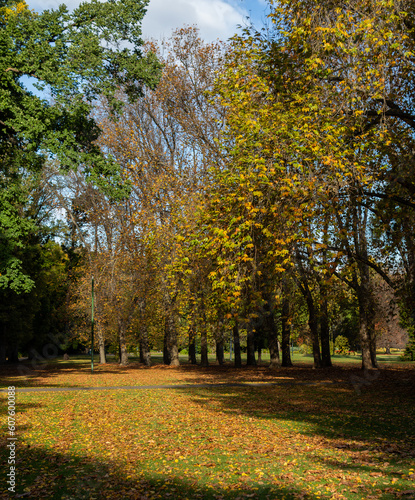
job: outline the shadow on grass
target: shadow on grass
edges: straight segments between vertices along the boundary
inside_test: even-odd
[[[0,500],[16,497],[47,500],[68,499],[141,499],[175,499],[179,500],[190,499],[241,499],[245,498],[266,499],[285,499],[306,498],[311,500],[319,497],[305,492],[291,484],[285,486],[282,482],[262,481],[262,485],[242,480],[226,489],[217,484],[208,484],[209,469],[206,470],[206,480],[184,479],[177,471],[168,474],[141,472],[139,463],[122,465],[111,460],[103,461],[72,455],[68,453],[58,453],[45,449],[17,449],[17,453],[15,493],[8,491],[9,485],[3,480]],[[3,456],[1,461],[5,463],[7,457]]]
[[[231,387],[193,388],[179,389],[192,397],[193,402],[206,409],[267,421],[279,421],[290,422],[302,434],[310,436],[319,436],[335,442],[341,448],[353,450],[353,441],[357,442],[360,450],[362,445],[376,451],[383,451],[397,459],[415,458],[415,371],[393,371],[385,372],[367,385],[357,394],[352,384],[326,385],[317,383],[309,386],[294,383],[289,385],[239,388]]]
[[[228,363],[222,366],[212,365],[206,368],[185,363],[175,368],[169,367],[161,363],[161,358],[149,368],[133,360],[127,367],[121,367],[118,363],[112,362],[105,365],[96,364],[93,375],[87,358],[66,361],[58,359],[47,362],[26,361],[13,365],[0,365],[0,387],[7,388],[10,384],[19,387],[59,387],[67,385],[75,387],[85,387],[85,382],[66,382],[52,380],[58,375],[68,376],[68,381],[72,375],[91,375],[95,377],[110,375],[115,377],[134,372],[145,372],[150,369],[161,370],[165,373],[170,372],[173,379],[175,371],[182,376],[189,375],[189,383],[215,383],[238,382],[246,380],[255,381],[273,381],[281,379],[306,379],[311,380],[324,378],[328,380],[342,380],[337,376],[343,372],[339,369],[329,370],[312,370],[308,364],[299,364],[292,368],[270,371],[266,366],[254,367],[244,367],[240,369],[235,369],[232,364]],[[94,385],[90,379],[89,385]],[[111,385],[116,385],[116,381]]]
[[[271,425],[276,422],[300,437],[295,437],[296,449],[290,441],[286,443],[287,451],[300,459],[308,455],[308,463],[316,467],[315,476],[321,474],[322,469],[331,470],[334,477],[347,489],[357,488],[351,479],[345,476],[346,472],[356,472],[364,476],[368,484],[379,475],[384,482],[380,483],[375,498],[396,498],[398,487],[391,487],[393,478],[399,478],[403,470],[409,469],[415,456],[414,371],[392,370],[384,371],[357,395],[352,384],[318,385],[319,381],[335,377],[345,381],[353,370],[341,370],[328,373],[314,371],[315,386],[295,385],[291,386],[244,388],[182,388],[178,389],[204,412],[212,412],[219,420],[222,413],[239,416],[240,428],[249,433],[249,418],[257,425],[263,425],[264,443],[258,442],[257,455],[268,453],[265,449],[268,431],[280,427]],[[212,464],[205,464],[201,477],[187,480],[175,467],[174,461],[170,461],[170,471],[162,470],[144,471],[136,457],[130,457],[122,463],[111,459],[94,459],[64,451],[51,450],[39,443],[35,448],[17,448],[17,493],[29,498],[44,499],[187,499],[289,499],[302,498],[313,500],[322,497],[299,487],[295,479],[303,473],[287,474],[280,470],[277,478],[266,475],[260,482],[241,477],[228,482],[228,488],[224,488],[217,479],[210,482],[209,477],[214,470]],[[206,377],[227,379],[250,374],[263,375],[260,369],[236,371],[228,367],[212,368],[200,371],[201,381],[206,382]],[[309,379],[311,370],[303,368],[266,372],[265,377],[290,377],[298,381]],[[323,448],[328,454],[311,455],[306,449],[300,435],[310,438],[309,444]],[[6,483],[2,481],[1,499],[10,498]],[[7,464],[7,450],[1,450],[1,464]],[[357,489],[354,498],[370,498]],[[194,373],[194,367],[182,368],[183,373]],[[18,407],[23,412],[37,404]],[[127,391],[122,398],[129,398]],[[224,465],[213,465],[218,469]],[[168,422],[169,415],[164,415]]]
[[[175,368],[166,366],[161,363],[162,358],[156,360],[159,364],[153,364],[150,368],[143,365],[134,360],[126,367],[121,367],[117,362],[112,362],[105,365],[96,364],[92,375],[88,357],[83,357],[67,361],[60,359],[56,359],[43,363],[25,361],[16,365],[6,365],[0,366],[0,387],[7,388],[10,384],[19,387],[52,388],[56,387],[115,386],[166,384],[174,384],[175,372],[179,375],[177,383],[187,383],[191,384],[260,382],[283,383],[311,383],[320,382],[352,385],[357,391],[371,383],[371,379],[366,376],[356,364],[351,363],[329,369],[313,370],[309,363],[296,363],[295,367],[270,370],[265,366],[235,368],[229,362],[222,366],[212,364],[206,368],[185,363]],[[397,373],[400,378],[400,371],[405,370],[410,373],[410,367],[397,364],[384,368],[378,372],[383,380],[393,378]],[[156,377],[153,383],[152,370],[156,370],[163,377]],[[80,375],[81,379],[71,378],[71,375]],[[107,381],[99,380],[100,376],[108,377]],[[131,384],[127,378],[131,375]],[[114,381],[108,380],[114,376]]]
[[[128,454],[122,461],[107,459],[97,459],[74,453],[49,449],[39,443],[32,448],[17,446],[16,481],[15,493],[20,497],[43,500],[120,499],[152,500],[157,499],[191,499],[232,500],[250,498],[261,500],[284,500],[328,498],[323,494],[313,493],[300,486],[292,473],[279,470],[272,476],[266,473],[260,481],[240,475],[224,487],[218,480],[218,473],[224,465],[211,463],[203,464],[195,470],[202,471],[198,477],[183,474],[175,468],[174,460],[170,460],[163,470],[158,471],[156,464],[151,472],[140,467],[140,460]],[[306,473],[320,475],[323,469],[331,471],[333,482],[338,478],[339,489],[356,491],[352,498],[396,498],[400,491],[392,486],[394,477],[400,477],[407,458],[396,448],[391,449],[388,466],[385,470],[385,454],[369,448],[373,437],[376,441],[377,433],[367,436],[364,449],[361,445],[363,441],[349,445],[349,450],[355,452],[355,461],[350,461],[345,455],[341,457],[314,455],[308,460],[316,470],[296,471],[297,477]],[[202,405],[206,403],[206,398],[216,398],[216,403],[220,402],[221,409],[230,411],[236,408],[245,415],[255,415],[255,404],[245,405],[253,398],[251,389],[236,390],[232,397],[217,391],[193,391],[194,399]],[[314,410],[311,414],[313,424],[318,424],[309,434],[329,437],[330,411],[319,415]],[[285,411],[277,415],[269,408],[261,414],[264,419],[278,418],[305,423],[308,418]],[[0,500],[13,498],[6,482],[6,467],[4,467],[0,493]],[[382,481],[378,486],[376,496],[369,496],[368,486],[374,477],[381,477]],[[362,491],[349,474],[357,473],[366,480]],[[344,425],[339,429],[347,439],[353,435],[351,426]],[[2,446],[0,457],[2,464],[7,464],[7,450]],[[268,405],[269,401],[262,399],[259,394],[255,401]],[[290,450],[301,458],[302,452],[299,448]],[[336,440],[339,447],[343,450],[346,445]],[[264,453],[259,442],[258,454]],[[30,405],[19,408],[24,412]],[[215,476],[215,480],[210,480],[210,475]]]

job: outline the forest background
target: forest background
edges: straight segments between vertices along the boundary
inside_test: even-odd
[[[406,347],[406,357],[415,358],[414,148],[413,69],[415,54],[415,12],[410,1],[288,2],[270,3],[270,15],[264,29],[247,28],[227,42],[204,43],[195,27],[183,27],[163,42],[142,42],[140,27],[146,3],[125,1],[83,4],[71,13],[65,7],[36,14],[24,2],[0,1],[1,59],[0,190],[0,362],[17,362],[19,355],[37,357],[51,337],[59,340],[61,352],[90,347],[91,285],[94,276],[96,346],[103,364],[109,351],[118,353],[120,364],[128,364],[128,352],[139,348],[141,362],[150,364],[150,349],[162,350],[165,364],[178,365],[180,350],[186,349],[191,363],[207,364],[210,349],[223,364],[225,348],[232,342],[235,366],[241,365],[241,350],[246,350],[248,365],[257,363],[256,353],[269,348],[271,367],[291,365],[290,347],[293,342],[312,352],[315,367],[329,367],[334,349],[362,350],[362,368],[376,368],[376,348]],[[51,96],[46,100],[27,90],[28,78]]]

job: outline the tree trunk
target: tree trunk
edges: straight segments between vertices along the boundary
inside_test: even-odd
[[[290,326],[288,325],[289,311],[289,302],[286,296],[284,296],[282,304],[282,314],[281,318],[282,330],[281,342],[282,358],[282,367],[288,367],[292,366],[290,347]]]
[[[105,342],[103,332],[99,322],[96,322],[96,328],[98,340],[99,352],[99,363],[102,364],[106,364],[107,362],[106,357],[105,346]]]
[[[208,352],[207,333],[207,329],[205,324],[203,324],[201,330],[201,366],[207,367],[209,365],[208,356]]]
[[[107,362],[106,358],[105,345],[105,337],[104,330],[101,324],[100,319],[102,316],[101,305],[101,301],[99,295],[98,290],[96,290],[95,299],[95,310],[96,316],[95,325],[95,329],[97,337],[99,350],[99,364],[106,364]]]
[[[128,364],[128,353],[126,343],[126,332],[125,325],[123,321],[119,320],[118,324],[119,344],[119,355],[120,359],[119,361],[121,366],[127,366]]]
[[[322,367],[332,367],[330,348],[329,314],[328,313],[328,297],[327,282],[317,272],[316,274],[319,286],[321,303],[320,312],[320,326],[321,356]],[[329,245],[329,217],[327,214],[324,218],[323,235],[323,240],[326,247]],[[327,255],[327,251],[324,247],[322,256],[324,269],[328,269]]]
[[[373,340],[371,337],[371,317],[370,306],[367,299],[368,298],[360,297],[359,304],[359,327],[360,339],[362,350],[362,369],[373,369],[377,368],[376,353],[373,349]],[[358,296],[361,296],[360,292]]]
[[[259,345],[257,349],[258,356],[257,361],[258,366],[260,366],[262,361],[262,349],[260,345]]]
[[[360,306],[359,309],[359,332],[362,351],[362,369],[366,370],[374,368],[372,362],[370,351],[370,340],[368,330],[368,326],[366,314],[365,310]]]
[[[318,326],[315,308],[314,301],[311,292],[307,287],[307,293],[306,300],[308,308],[309,318],[308,323],[310,330],[312,342],[313,356],[314,363],[313,364],[313,368],[320,368],[321,366],[320,347],[319,343]]]
[[[296,257],[298,268],[300,272],[300,280],[298,281],[300,290],[306,301],[308,312],[308,323],[311,335],[313,358],[314,361],[313,368],[317,368],[321,367],[321,361],[318,326],[318,320],[313,296],[309,285],[310,277],[313,276],[311,269],[307,269],[304,267],[302,258],[298,252]],[[312,263],[312,259],[309,249],[308,252],[308,260]]]
[[[357,296],[359,307],[359,330],[362,349],[362,367],[364,370],[377,368],[374,332],[375,316],[375,305],[369,265],[365,264],[368,260],[367,227],[368,219],[368,211],[367,207],[359,207],[358,203],[352,204],[353,216],[353,233],[354,245],[356,254],[360,257],[357,261],[357,265],[358,277],[355,273],[354,280],[354,288]]]
[[[179,366],[180,364],[179,359],[179,355],[177,341],[177,333],[174,318],[172,314],[168,314],[166,319],[166,323],[165,325],[166,329],[165,334],[166,343],[165,345],[167,352],[170,366]]]
[[[224,363],[224,345],[223,336],[221,332],[220,334],[220,338],[218,339],[216,339],[216,358],[219,365],[223,365]]]
[[[135,295],[128,306],[128,308],[125,315],[124,315],[118,320],[119,330],[119,341],[120,365],[125,366],[128,364],[128,353],[126,343],[126,332],[128,327],[130,326],[136,310],[139,299],[139,295]]]
[[[107,363],[106,358],[105,345],[99,343],[99,363],[101,364],[105,364]]]
[[[368,266],[362,263],[359,267],[361,281],[356,290],[359,307],[359,331],[362,350],[362,369],[377,369],[376,350],[376,343],[374,325],[375,310],[371,282],[370,274]]]
[[[208,349],[207,332],[207,328],[205,311],[204,298],[202,293],[201,298],[201,309],[202,315],[201,338],[201,366],[207,367],[209,365],[208,356]]]
[[[235,320],[235,324],[233,328],[233,332],[234,354],[234,365],[236,368],[240,368],[242,366],[241,357],[240,340],[238,324],[238,320],[236,318]]]
[[[332,367],[332,364],[330,350],[330,337],[328,315],[328,303],[324,286],[320,286],[320,292],[322,296],[322,303],[320,313],[320,338],[321,342],[322,364],[323,367]]]
[[[167,317],[166,319],[163,342],[163,363],[166,365],[170,365],[171,360],[170,353],[168,346],[169,342],[168,337],[169,333],[167,323]]]
[[[151,358],[149,346],[148,332],[147,327],[144,323],[141,328],[140,335],[139,343],[140,345],[140,362],[147,366],[151,366]]]
[[[194,330],[193,325],[189,328],[188,337],[189,335],[188,348],[188,360],[190,364],[196,365],[197,364],[196,351],[196,341],[195,332]]]
[[[256,329],[255,350],[257,353],[257,365],[260,366],[262,361],[262,350],[264,346],[264,339],[266,335],[267,330],[266,329],[266,321],[265,314],[262,318],[262,321]]]
[[[251,324],[248,325],[247,334],[247,366],[256,366],[255,351],[255,336],[253,328]]]
[[[269,368],[272,369],[279,368],[281,364],[279,351],[278,332],[277,326],[275,322],[274,313],[271,306],[269,298],[264,307],[264,312],[265,330],[268,336],[268,342],[270,354],[270,363]],[[258,355],[258,362],[260,358]]]
[[[380,367],[379,366],[377,360],[376,354],[377,342],[376,335],[374,329],[375,328],[371,328],[370,333],[370,353],[372,365],[376,368]]]

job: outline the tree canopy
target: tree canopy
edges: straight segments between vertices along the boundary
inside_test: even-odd
[[[54,177],[69,172],[63,182],[47,181],[56,199],[45,198],[45,204],[58,204],[69,220],[67,245],[60,256],[48,247],[46,260],[54,270],[73,272],[67,294],[74,338],[87,341],[81,332],[88,319],[89,276],[96,275],[98,336],[101,361],[105,362],[105,349],[118,345],[122,365],[127,363],[129,346],[140,345],[140,358],[149,364],[149,348],[163,349],[165,364],[179,364],[178,349],[188,349],[190,362],[195,363],[198,344],[203,365],[208,364],[208,348],[215,349],[218,362],[223,364],[225,343],[232,343],[237,366],[241,363],[241,349],[247,349],[247,363],[254,366],[264,347],[270,350],[270,367],[292,365],[290,346],[294,338],[304,352],[312,352],[315,367],[330,367],[337,337],[352,350],[361,349],[363,369],[377,368],[376,347],[401,345],[415,332],[415,280],[413,148],[415,116],[413,108],[414,12],[411,2],[382,0],[335,2],[284,0],[270,4],[269,25],[261,31],[249,26],[227,43],[204,44],[194,27],[179,28],[168,41],[141,43],[139,25],[147,3],[116,1],[85,3],[71,13],[64,7],[36,15],[22,2],[2,5],[3,54],[0,59],[2,108],[1,128],[2,190],[2,288],[28,292],[36,282],[25,269],[36,247],[46,249],[47,234],[37,213],[32,180],[49,170],[45,162],[58,164]],[[51,96],[48,101],[27,89],[30,83]],[[56,288],[60,278],[52,272]],[[41,288],[44,274],[38,273]]]
[[[55,159],[63,170],[82,168],[90,179],[114,195],[126,193],[119,178],[118,167],[111,157],[103,153],[95,142],[99,136],[99,128],[91,113],[96,99],[103,95],[109,100],[113,114],[120,110],[121,102],[115,97],[120,85],[132,101],[142,95],[144,86],[154,87],[160,75],[160,63],[150,51],[143,56],[140,24],[145,12],[146,2],[124,0],[103,2],[95,1],[83,3],[71,13],[64,4],[55,10],[46,10],[39,14],[31,10],[25,2],[11,0],[0,2],[0,131],[1,213],[0,225],[1,253],[0,286],[19,292],[28,291],[34,283],[24,271],[17,252],[27,234],[35,228],[30,217],[21,216],[27,193],[22,185],[24,177],[42,169],[45,160]]]

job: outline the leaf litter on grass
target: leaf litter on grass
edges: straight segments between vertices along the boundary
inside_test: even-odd
[[[155,498],[230,498],[308,498],[358,499],[365,498],[411,498],[415,463],[413,396],[408,393],[405,383],[399,384],[399,372],[394,372],[386,385],[382,377],[357,396],[351,385],[235,387],[222,387],[129,391],[125,390],[58,393],[18,393],[16,418],[19,435],[18,493],[31,498]],[[155,374],[153,380],[215,380],[213,371],[155,370],[135,370],[134,383],[148,384],[148,373]],[[267,373],[239,370],[233,376],[240,381],[268,378]],[[65,383],[78,384],[82,381],[81,375],[66,375]],[[105,383],[116,385],[119,374],[116,370],[112,379],[105,373]],[[221,379],[230,380],[234,374],[225,371]],[[414,377],[412,372],[402,372],[404,377]],[[5,489],[0,498],[8,498]]]

